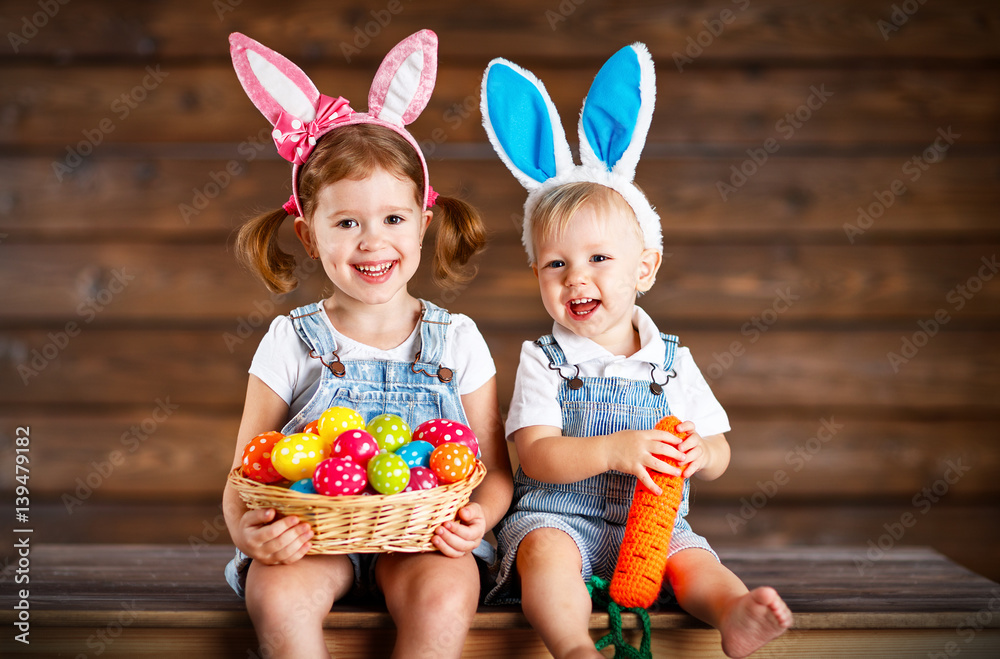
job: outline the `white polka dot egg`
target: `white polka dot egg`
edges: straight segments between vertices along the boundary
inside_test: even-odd
[[[446,419],[432,419],[419,425],[413,433],[413,440],[427,441],[435,447],[437,447],[445,443],[453,443],[464,444],[472,450],[473,454],[478,456],[479,452],[478,440],[472,430],[464,424]]]
[[[411,441],[412,431],[408,424],[399,416],[387,413],[376,416],[368,422],[366,429],[376,440],[380,449],[387,452],[394,452],[399,448]]]
[[[313,475],[312,483],[317,493],[330,496],[356,495],[363,491],[368,484],[365,467],[349,459],[342,457],[332,457],[325,460],[318,465]]]

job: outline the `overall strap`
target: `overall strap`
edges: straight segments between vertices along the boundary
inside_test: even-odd
[[[321,302],[304,306],[291,311],[289,315],[295,330],[298,335],[310,350],[309,356],[318,359],[336,376],[341,378],[344,374],[344,368],[336,354],[337,346],[336,341],[325,318],[325,310]],[[326,355],[332,355],[331,359],[323,360]]]
[[[665,372],[669,373],[672,367],[676,350],[679,345],[679,338],[675,335],[666,334],[661,332],[660,335],[665,345],[665,354],[663,368]]]
[[[563,351],[551,333],[536,340],[534,344],[541,349],[549,360],[550,366],[555,367],[565,364],[567,360]]]
[[[447,330],[451,322],[451,313],[425,300],[421,300],[422,308],[420,323],[420,333],[421,347],[414,360],[411,369],[415,372],[438,378],[442,382],[450,382],[453,376],[453,370],[443,364],[447,341]]]

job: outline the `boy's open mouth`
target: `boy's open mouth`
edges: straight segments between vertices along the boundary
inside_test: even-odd
[[[398,261],[393,260],[378,263],[360,264],[354,264],[353,268],[365,278],[372,280],[378,280],[383,278],[390,273]]]
[[[581,298],[569,301],[567,305],[572,316],[579,318],[585,318],[595,311],[601,303],[601,301],[593,298]]]

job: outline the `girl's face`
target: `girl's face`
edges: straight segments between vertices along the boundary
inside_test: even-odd
[[[326,273],[339,292],[367,305],[386,304],[407,295],[406,286],[419,264],[421,243],[432,216],[431,211],[421,211],[415,197],[415,185],[411,180],[398,178],[385,170],[378,169],[364,179],[342,179],[321,189],[311,221],[296,217],[295,231],[311,256],[318,256]]]
[[[591,339],[615,354],[619,354],[623,347],[633,345],[632,317],[637,291],[650,289],[660,263],[660,254],[655,250],[644,248],[635,231],[635,218],[616,208],[597,213],[592,205],[584,205],[572,217],[561,236],[542,237],[535,241],[536,262],[533,268],[539,281],[543,305],[554,320],[577,335]]]

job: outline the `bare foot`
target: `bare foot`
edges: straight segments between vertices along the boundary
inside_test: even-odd
[[[779,636],[792,625],[792,613],[774,589],[769,587],[759,587],[741,597],[732,605],[719,629],[722,636],[722,648],[726,656],[739,659],[748,656],[770,641]]]

